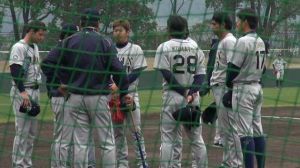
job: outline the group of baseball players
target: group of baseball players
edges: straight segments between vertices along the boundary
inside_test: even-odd
[[[54,138],[51,149],[51,167],[55,168],[68,167],[96,167],[95,148],[101,148],[101,168],[122,168],[129,167],[126,134],[128,128],[132,134],[137,160],[137,167],[142,168],[149,167],[141,127],[141,114],[138,94],[137,90],[139,77],[142,71],[146,69],[147,64],[141,47],[130,42],[129,38],[131,30],[128,20],[117,20],[113,22],[113,40],[98,33],[99,29],[99,12],[91,7],[83,11],[80,21],[80,28],[72,24],[65,24],[62,29],[59,42],[40,63],[39,53],[37,44],[43,41],[46,33],[45,23],[34,21],[26,25],[26,34],[24,38],[11,47],[9,62],[13,85],[10,93],[15,115],[15,121],[16,133],[13,146],[12,159],[12,167],[32,167],[31,157],[34,143],[37,133],[37,118],[29,114],[32,104],[39,102],[39,91],[42,73],[46,76],[48,93],[54,115]],[[186,19],[177,15],[173,15],[168,18],[167,25],[169,40],[159,45],[155,55],[154,68],[163,75],[163,105],[160,117],[161,142],[160,151],[160,168],[167,168],[181,167],[182,151],[182,129],[184,129],[190,141],[193,159],[192,166],[197,168],[208,167],[207,151],[202,136],[202,126],[187,127],[183,124],[178,123],[172,116],[173,112],[187,105],[199,105],[200,98],[206,94],[211,89],[217,106],[220,134],[224,148],[221,167],[239,168],[241,167],[254,168],[254,159],[256,155],[257,167],[263,168],[265,160],[265,139],[262,128],[261,117],[261,110],[263,94],[260,81],[265,68],[266,50],[264,42],[255,32],[258,22],[258,17],[252,9],[241,9],[237,15],[237,30],[244,35],[237,40],[230,31],[233,27],[231,17],[225,12],[217,12],[212,16],[211,27],[219,41],[215,45],[215,60],[209,62],[214,65],[210,75],[206,75],[205,60],[204,54],[196,42],[189,37],[188,24]],[[110,100],[117,97],[120,102],[120,109],[129,108],[122,123],[117,123],[112,120]],[[20,107],[28,109],[28,113],[20,112]],[[96,133],[98,142],[94,142],[94,131]]]

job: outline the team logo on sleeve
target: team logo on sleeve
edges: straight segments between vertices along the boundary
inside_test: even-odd
[[[13,55],[12,60],[17,61],[18,61],[18,57],[19,58],[17,55]]]

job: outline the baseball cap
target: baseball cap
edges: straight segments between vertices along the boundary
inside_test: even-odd
[[[60,37],[61,40],[65,38],[65,36],[69,36],[73,34],[78,31],[79,31],[79,27],[74,24],[70,23],[65,24],[63,25],[61,30]]]
[[[90,22],[94,22],[99,21],[100,18],[100,14],[98,10],[94,8],[88,8],[84,9],[81,15],[81,20],[82,20]]]

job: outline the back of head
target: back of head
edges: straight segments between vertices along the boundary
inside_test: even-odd
[[[255,30],[257,28],[258,24],[258,17],[256,13],[253,9],[249,8],[245,8],[245,9],[240,10],[237,15],[240,20],[244,22],[245,21],[247,21],[249,25],[250,29]]]
[[[81,27],[98,27],[99,25],[100,15],[99,11],[93,8],[88,8],[84,9],[81,15],[81,21],[80,19],[81,23]]]
[[[212,20],[216,22],[221,25],[224,25],[225,29],[229,31],[232,29],[232,20],[229,15],[228,12],[221,11],[219,12],[215,12],[212,18]]]
[[[45,23],[44,23],[40,21],[32,21],[30,22],[24,26],[25,32],[27,33],[31,31],[36,32],[40,31],[38,30],[42,30],[46,31],[46,27]]]
[[[64,40],[63,39],[70,36],[78,31],[79,31],[78,25],[77,27],[75,24],[67,23],[68,24],[64,24],[61,31],[60,36],[60,40]]]
[[[186,19],[180,16],[176,15],[171,15],[168,19],[167,24],[168,32],[170,36],[174,38],[185,39],[188,31],[187,28],[188,28],[188,24]]]

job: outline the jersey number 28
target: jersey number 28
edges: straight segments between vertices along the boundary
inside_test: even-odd
[[[181,55],[175,55],[173,58],[176,63],[173,66],[173,73],[185,74],[183,73],[185,73],[185,71],[182,67],[186,64],[187,64],[187,70],[186,70],[188,73],[195,74],[196,70],[197,61],[197,57],[195,56],[190,56],[186,57],[186,59]]]

